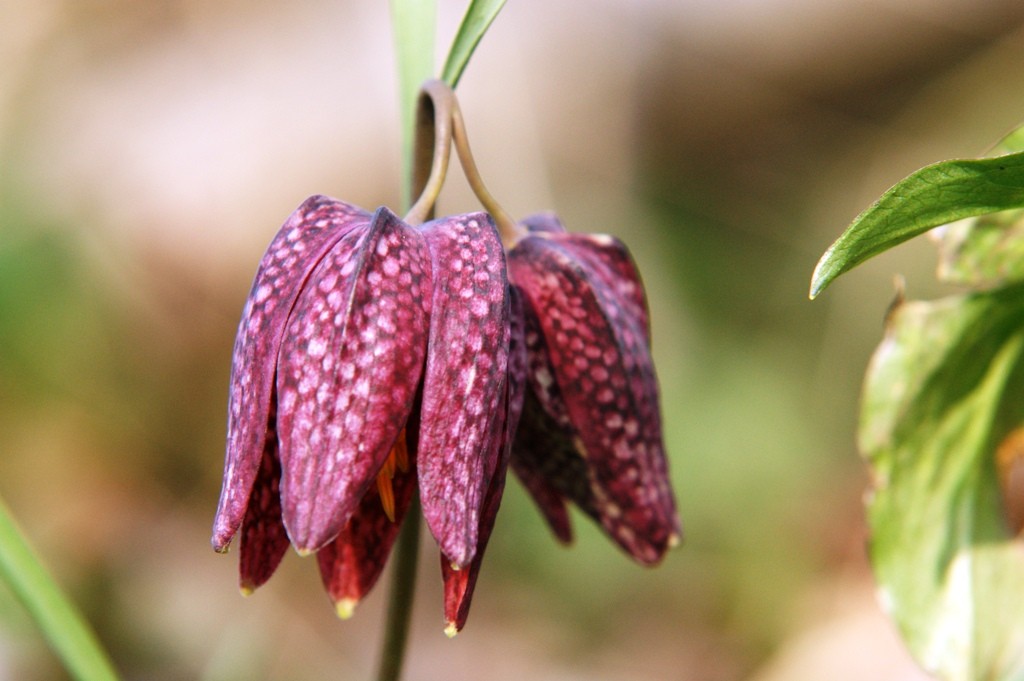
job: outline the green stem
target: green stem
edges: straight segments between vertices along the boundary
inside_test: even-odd
[[[61,659],[71,675],[80,681],[116,681],[118,677],[107,655],[88,625],[49,574],[19,529],[6,505],[0,499],[0,575],[31,615],[55,652]]]
[[[376,681],[399,681],[406,650],[414,596],[420,536],[421,510],[418,495],[414,494],[411,504],[404,516],[403,524],[391,558],[392,573],[383,644],[381,650]],[[409,177],[408,196],[421,196],[406,219],[426,220],[432,217],[435,203],[447,166],[451,143],[450,116],[446,108],[439,119],[435,101],[429,96],[429,87],[421,91],[414,122],[412,166]],[[437,187],[432,192],[427,186],[435,183]]]
[[[452,105],[451,110],[452,120],[451,125],[455,147],[466,178],[472,190],[483,206],[494,220],[506,248],[511,248],[526,233],[524,228],[520,227],[501,206],[486,187],[476,165],[470,147],[461,109],[453,92],[451,92]]]
[[[501,206],[486,187],[475,163],[458,100],[452,88],[441,80],[429,80],[422,84],[416,118],[416,141],[414,147],[415,168],[413,174],[413,188],[418,191],[419,198],[404,219],[411,224],[418,224],[429,219],[445,180],[452,144],[454,143],[466,180],[484,208],[493,218],[506,247],[510,248],[526,233]]]
[[[398,71],[399,101],[401,117],[403,183],[401,205],[407,209],[416,195],[411,185],[415,162],[414,158],[416,101],[418,96],[420,84],[431,76],[434,70],[434,47],[436,16],[436,0],[390,0]]]
[[[421,511],[418,501],[415,497],[406,514],[392,557],[392,572],[384,643],[382,648],[377,677],[377,681],[397,681],[400,677],[407,641],[413,603],[420,534],[420,521]]]
[[[430,80],[422,84],[415,120],[414,165],[411,188],[418,198],[405,217],[407,223],[414,225],[424,222],[432,216],[435,204],[445,180],[449,161],[452,141],[452,109],[454,98],[452,91],[442,81]]]

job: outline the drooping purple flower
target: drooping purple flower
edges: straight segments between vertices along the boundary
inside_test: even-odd
[[[277,234],[260,263],[237,333],[232,370],[225,475],[211,543],[223,552],[236,534],[241,536],[240,583],[249,592],[270,578],[290,544],[301,554],[316,552],[324,584],[342,616],[349,614],[379,576],[418,486],[427,523],[439,544],[443,561],[458,579],[479,562],[501,495],[508,444],[510,315],[509,289],[502,245],[490,217],[481,213],[444,218],[413,229],[383,207],[373,215],[337,200],[315,195],[298,208]]]
[[[546,213],[524,221],[529,231],[508,253],[510,281],[523,295],[529,385],[512,451],[511,464],[560,540],[570,541],[571,530],[565,501],[572,501],[595,520],[632,557],[643,564],[655,564],[682,536],[669,479],[663,444],[657,383],[650,351],[649,317],[642,283],[625,245],[610,236],[567,233],[556,217]]]

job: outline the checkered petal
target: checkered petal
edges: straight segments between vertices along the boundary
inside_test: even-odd
[[[467,567],[477,551],[482,508],[500,456],[503,421],[499,416],[505,400],[510,326],[507,273],[502,245],[492,219],[482,212],[435,220],[421,227],[432,256],[434,292],[423,393],[418,457],[420,491],[426,522],[446,558],[457,567]]]
[[[324,196],[313,196],[306,200],[287,220],[272,241],[260,263],[239,325],[234,348],[230,386],[226,456],[222,490],[215,519],[211,543],[217,551],[225,551],[242,523],[268,438],[268,415],[271,408],[278,354],[292,308],[310,273],[327,252],[347,233],[368,224],[370,215],[353,206]]]
[[[610,238],[536,230],[515,245],[509,256],[510,279],[525,292],[528,314],[531,309],[545,346],[542,357],[533,352],[531,387],[551,421],[540,423],[546,428],[556,425],[564,435],[554,440],[558,473],[544,473],[546,480],[600,522],[606,531],[638,561],[648,564],[657,562],[668,547],[678,541],[680,532],[663,449],[657,386],[650,350],[647,315],[642,290],[623,246]],[[540,466],[551,457],[535,450],[520,455],[520,462]],[[571,441],[574,456],[563,446]]]
[[[301,554],[316,551],[335,539],[359,505],[408,420],[423,369],[432,293],[430,255],[422,235],[382,207],[366,228],[348,232],[317,265],[296,302],[280,352],[277,388],[279,404],[278,424],[282,470],[281,488],[283,520],[292,544]]]
[[[457,570],[442,556],[441,565],[444,582],[446,631],[451,636],[462,629],[465,625],[486,547],[493,529],[504,488],[513,439],[519,424],[526,384],[527,358],[524,334],[524,321],[520,296],[515,290],[510,290],[510,336],[508,366],[508,377],[506,402],[502,417],[503,423],[501,455],[485,497],[479,532],[479,540],[476,553],[468,568]]]

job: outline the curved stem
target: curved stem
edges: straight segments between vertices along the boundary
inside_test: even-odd
[[[405,222],[414,225],[424,222],[431,217],[438,196],[445,181],[450,155],[452,139],[452,110],[455,105],[454,94],[448,86],[437,80],[428,80],[422,85],[417,110],[414,149],[414,167],[412,175],[412,195],[419,196],[406,215]]]
[[[500,205],[486,187],[475,163],[470,147],[463,117],[458,102],[452,94],[452,129],[455,146],[465,176],[471,188],[485,209],[493,217],[506,248],[510,248],[526,233]]]
[[[526,233],[501,206],[489,191],[483,181],[472,154],[464,121],[455,93],[447,84],[439,80],[428,80],[422,86],[417,112],[415,152],[415,166],[413,174],[414,194],[418,192],[420,196],[405,217],[405,221],[414,225],[430,219],[437,199],[445,180],[453,141],[468,184],[484,208],[494,219],[506,247],[510,248]]]
[[[385,637],[378,668],[377,681],[397,681],[400,677],[407,641],[412,609],[419,545],[421,512],[417,498],[414,499],[406,514],[392,558],[393,568],[387,613]]]

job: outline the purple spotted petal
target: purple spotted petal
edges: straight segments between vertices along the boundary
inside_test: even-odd
[[[308,199],[288,218],[271,243],[261,261],[245,306],[235,342],[231,375],[226,456],[223,484],[211,541],[216,550],[224,551],[241,524],[268,436],[267,429],[278,351],[292,306],[309,273],[326,252],[347,232],[369,222],[369,215],[356,207],[322,196],[313,196]]]
[[[364,496],[408,419],[423,368],[432,291],[430,257],[423,236],[384,208],[378,210],[368,228],[350,232],[318,264],[295,304],[279,359],[278,386],[283,520],[293,545],[302,553],[318,550],[337,536]]]
[[[618,304],[608,306],[607,312],[613,323],[617,323],[617,315],[629,316],[643,331],[649,348],[650,342],[649,314],[644,287],[635,264],[628,250],[622,242],[614,237],[606,235],[574,234],[551,235],[551,239],[558,242],[580,262],[593,279],[601,281],[603,290],[610,299],[614,299]]]
[[[510,289],[510,312],[511,318],[509,348],[507,395],[503,417],[502,444],[500,458],[485,498],[481,519],[477,551],[468,568],[455,571],[443,555],[441,561],[445,598],[445,615],[449,633],[461,631],[466,621],[486,547],[491,535],[504,488],[514,434],[518,429],[526,385],[527,357],[524,334],[524,322],[519,293]]]
[[[594,504],[587,464],[574,444],[575,433],[568,410],[557,382],[540,322],[530,304],[523,304],[526,349],[528,353],[528,387],[521,420],[513,448],[511,465],[560,541],[567,543],[573,538],[565,499],[570,499],[591,516],[597,518],[599,514]]]
[[[523,296],[519,290],[509,287],[510,315],[510,324],[508,366],[508,397],[503,434],[502,458],[499,462],[499,468],[503,470],[507,467],[515,434],[520,423],[526,391],[527,378],[529,367],[526,340],[526,323]]]
[[[531,232],[544,232],[564,246],[588,271],[590,275],[601,280],[607,292],[615,292],[619,297],[619,302],[626,308],[625,312],[633,316],[645,330],[650,346],[649,314],[644,288],[637,268],[626,246],[618,239],[609,235],[595,234],[568,233],[560,219],[553,213],[545,212],[523,218],[522,223]]]
[[[474,556],[467,566],[457,569],[453,568],[453,561],[444,553],[440,557],[442,576],[444,583],[445,616],[449,635],[453,635],[462,629],[466,621],[486,547],[492,531],[504,489],[507,466],[507,458],[497,468],[485,494],[481,510],[477,544]]]
[[[538,401],[539,405],[552,422],[550,426],[544,425],[542,430],[552,430],[571,431],[572,427],[571,417],[561,393],[542,326],[538,317],[525,293],[521,293],[524,302],[521,307],[523,315],[524,340],[527,351],[527,378],[531,394]],[[533,421],[532,416],[528,420]]]
[[[635,299],[626,300],[618,288],[608,286],[609,269],[595,274],[590,257],[579,257],[572,246],[562,243],[566,235],[536,232],[520,241],[509,255],[510,277],[526,294],[528,305],[536,314],[546,345],[551,369],[571,424],[566,433],[585,465],[592,509],[587,509],[628,552],[643,563],[655,563],[669,546],[678,540],[680,531],[668,478],[662,439],[657,386],[644,322],[634,314]],[[559,421],[559,408],[548,415]]]
[[[446,558],[461,568],[469,564],[477,549],[478,531],[485,494],[500,454],[502,421],[496,417],[506,397],[509,325],[508,283],[502,244],[491,218],[481,212],[433,221],[422,228],[433,258],[434,294],[419,435],[419,479],[424,515],[431,531]]]

